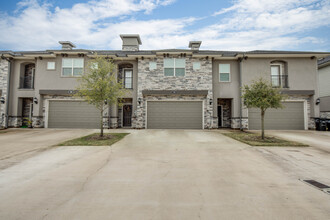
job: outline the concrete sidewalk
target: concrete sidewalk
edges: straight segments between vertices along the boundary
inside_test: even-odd
[[[300,181],[290,172],[285,171],[286,163],[281,166],[268,158],[267,154],[259,150],[224,136],[218,131],[168,130],[130,130],[131,134],[111,147],[57,147],[38,154],[16,165],[0,171],[0,219],[135,219],[190,219],[319,219],[330,219],[330,196]]]

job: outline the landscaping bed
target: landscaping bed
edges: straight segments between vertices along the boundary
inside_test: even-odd
[[[301,143],[293,141],[290,141],[276,137],[272,136],[265,136],[265,140],[262,140],[261,135],[258,133],[245,132],[238,131],[234,131],[227,133],[223,134],[234,139],[252,146],[286,146],[303,147],[307,147],[308,145]]]
[[[61,143],[57,146],[110,146],[115,143],[122,139],[127,135],[130,133],[107,133],[102,137],[100,137],[99,133],[95,133],[90,135],[74,139]]]

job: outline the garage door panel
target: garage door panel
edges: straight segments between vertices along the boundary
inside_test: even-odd
[[[265,117],[265,129],[278,130],[304,130],[304,102],[283,102],[284,109],[270,109],[266,110]],[[261,117],[260,110],[252,108],[253,109],[249,109],[249,129],[253,130],[257,130],[261,129]]]
[[[182,102],[178,101],[171,101],[167,102],[161,101],[149,101],[147,109],[147,128],[162,128],[185,129],[202,129],[202,101],[186,101]]]
[[[49,106],[48,127],[51,128],[99,128],[101,123],[100,122],[100,118],[98,110],[94,106],[82,101],[57,101],[49,101]]]

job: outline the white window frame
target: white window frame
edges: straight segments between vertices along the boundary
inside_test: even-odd
[[[56,70],[56,62],[54,61],[48,61],[47,64],[46,69],[49,70]],[[54,64],[54,68],[49,68],[49,63],[53,63]]]
[[[125,89],[133,89],[133,69],[131,68],[124,68],[123,71],[123,85]],[[126,88],[126,71],[131,71],[132,72],[132,76],[130,77],[132,81],[131,82],[131,88]]]
[[[272,82],[273,78],[271,77],[276,76],[278,75],[272,75],[272,67],[278,66],[279,68],[279,73],[278,77],[279,75],[279,80],[281,80],[281,76],[283,75],[283,67],[284,67],[282,63],[275,62],[277,63],[272,63],[270,66],[270,73],[271,71],[270,75],[271,79],[271,83],[273,87],[279,87],[280,85],[277,86],[273,85],[273,80]],[[280,82],[277,83],[281,84]]]
[[[163,73],[165,77],[185,77],[186,75],[186,59],[184,58],[164,58],[163,63]],[[165,68],[166,68],[164,64],[165,60],[166,59],[173,59],[174,61],[174,65],[173,70],[174,68],[174,72],[173,76],[166,76],[165,73]],[[176,70],[175,72],[176,66],[176,59],[184,59],[185,64],[184,71],[184,75],[182,76],[176,76]],[[177,68],[180,69],[182,68]]]
[[[279,74],[280,76],[283,75],[283,64],[279,63],[274,63],[270,65],[270,68],[272,68],[272,66],[279,66]],[[271,74],[272,76],[272,73]]]
[[[81,77],[82,74],[83,76],[84,72],[84,58],[62,58],[62,64],[61,73],[61,77]],[[81,75],[75,75],[77,76],[73,75],[74,66],[73,68],[73,60],[81,60],[83,61],[83,65],[82,67],[83,71]],[[72,60],[71,69],[71,75],[68,76],[64,75],[63,74],[63,64],[64,60],[67,60],[70,59]],[[70,67],[66,67],[64,68],[68,68]]]
[[[220,63],[219,66],[219,82],[228,83],[232,82],[231,81],[231,65],[228,63]],[[229,80],[227,81],[221,81],[221,78],[220,65],[222,65],[225,64],[229,65],[229,74],[228,72],[229,76]],[[224,71],[223,73],[225,73]]]

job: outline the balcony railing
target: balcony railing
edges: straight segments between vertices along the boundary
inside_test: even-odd
[[[271,82],[273,87],[289,88],[288,87],[288,75],[271,75]]]
[[[19,88],[22,89],[34,89],[34,76],[32,75],[30,76],[20,77],[20,81]]]

